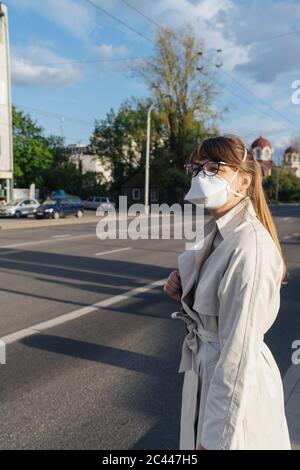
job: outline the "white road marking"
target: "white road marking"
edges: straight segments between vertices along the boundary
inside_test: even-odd
[[[49,243],[53,242],[57,242],[61,241],[60,239],[56,239],[52,238],[53,239],[49,239],[37,241],[24,242],[15,244],[0,246],[0,249],[15,248],[26,246],[36,245]],[[85,234],[87,235],[82,235],[66,237],[62,240],[64,241],[69,239],[74,240],[82,238],[86,238],[95,237],[95,234]]]
[[[12,333],[0,338],[5,344],[11,344],[25,338],[39,333],[43,331],[65,323],[72,320],[79,318],[96,311],[112,305],[121,302],[130,298],[164,285],[167,279],[160,279],[162,280],[155,281],[149,284],[133,289],[122,294],[116,295],[100,301],[89,306],[78,309],[74,311],[34,325],[30,327]]]
[[[1,252],[0,250],[0,258],[2,255],[15,254],[20,252],[17,250],[9,250],[11,251],[7,251]]]
[[[29,246],[33,246],[62,241],[69,240],[75,240],[87,238],[94,238],[98,239],[96,235],[96,226],[94,233],[82,235],[65,237],[63,239],[59,238],[52,238],[44,240],[26,242],[18,243],[7,245],[0,246],[0,249],[6,249],[24,247]],[[167,226],[165,224],[152,225],[153,228]],[[173,227],[182,225],[182,220],[181,222],[173,223],[172,224]],[[118,231],[119,234],[123,233],[127,233],[127,229],[122,229]],[[107,231],[107,235],[112,234],[114,235],[114,230],[109,230],[111,231]],[[128,230],[129,235],[133,231]],[[145,233],[142,230],[141,233]],[[110,240],[108,236],[107,240]],[[129,239],[130,241],[130,236]]]
[[[55,235],[51,237],[53,238],[62,238],[69,237],[72,235],[70,234],[65,234],[61,235]]]
[[[126,247],[128,248],[124,248],[112,250],[98,253],[95,254],[95,256],[99,256],[109,254],[118,252],[123,251],[131,250],[133,248],[131,247]]]
[[[286,235],[281,238],[281,240],[287,240],[293,237],[298,237],[299,235],[299,233],[297,232],[295,233],[294,233],[290,235]]]

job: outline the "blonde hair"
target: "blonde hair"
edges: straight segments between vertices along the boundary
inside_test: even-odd
[[[212,159],[216,161],[223,161],[227,163],[234,169],[240,169],[240,171],[251,175],[251,182],[247,190],[247,195],[251,200],[257,217],[270,234],[278,249],[281,255],[283,263],[283,271],[281,285],[287,285],[287,269],[282,250],[278,237],[276,228],[270,211],[266,199],[262,183],[262,171],[260,166],[254,157],[253,150],[247,148],[243,142],[238,136],[230,135],[224,135],[215,137],[207,138],[195,147],[190,157],[190,161],[201,159]],[[244,162],[245,148],[247,151],[247,156]]]

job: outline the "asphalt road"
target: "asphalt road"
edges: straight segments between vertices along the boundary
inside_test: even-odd
[[[5,230],[0,232],[0,275],[1,297],[0,335],[8,340],[6,365],[0,365],[0,449],[178,449],[182,374],[178,373],[181,346],[185,333],[184,324],[170,319],[170,313],[178,308],[178,303],[170,300],[163,294],[161,281],[176,267],[177,257],[184,247],[182,240],[97,240],[95,233],[95,223],[28,228],[24,230]],[[291,363],[291,342],[300,337],[299,302],[300,256],[300,206],[277,207],[273,212],[290,272],[288,285],[283,288],[280,313],[277,321],[268,334],[267,340],[284,376]]]

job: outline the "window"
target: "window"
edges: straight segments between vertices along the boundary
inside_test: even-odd
[[[141,192],[140,188],[133,188],[132,191],[132,200],[135,200],[136,201],[141,199]]]
[[[151,188],[150,191],[150,201],[153,202],[158,202],[159,198],[159,194],[157,188]]]
[[[69,199],[69,203],[73,205],[77,205],[80,204],[81,201],[80,198],[76,197],[73,197]]]
[[[61,200],[61,205],[64,206],[70,206],[72,203],[72,199],[68,198],[64,199]]]
[[[261,157],[261,150],[260,148],[256,148],[254,151],[256,159],[260,159]]]

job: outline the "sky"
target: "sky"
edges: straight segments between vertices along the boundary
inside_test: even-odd
[[[122,102],[134,96],[143,98],[149,96],[144,84],[131,76],[127,67],[128,62],[151,55],[153,51],[156,24],[180,27],[187,23],[193,25],[197,35],[205,41],[206,56],[214,63],[217,48],[222,50],[223,66],[215,69],[217,80],[222,89],[222,95],[217,104],[221,108],[225,105],[230,110],[219,123],[221,132],[228,132],[240,135],[248,144],[261,135],[268,138],[274,147],[274,161],[278,161],[282,152],[294,138],[300,137],[299,123],[300,105],[292,103],[293,83],[300,78],[300,0],[292,0],[149,0],[5,0],[9,13],[13,105],[32,115],[48,134],[64,135],[67,143],[88,143],[96,119],[103,119],[112,107],[116,111]],[[109,15],[114,16],[127,25],[121,24]]]

